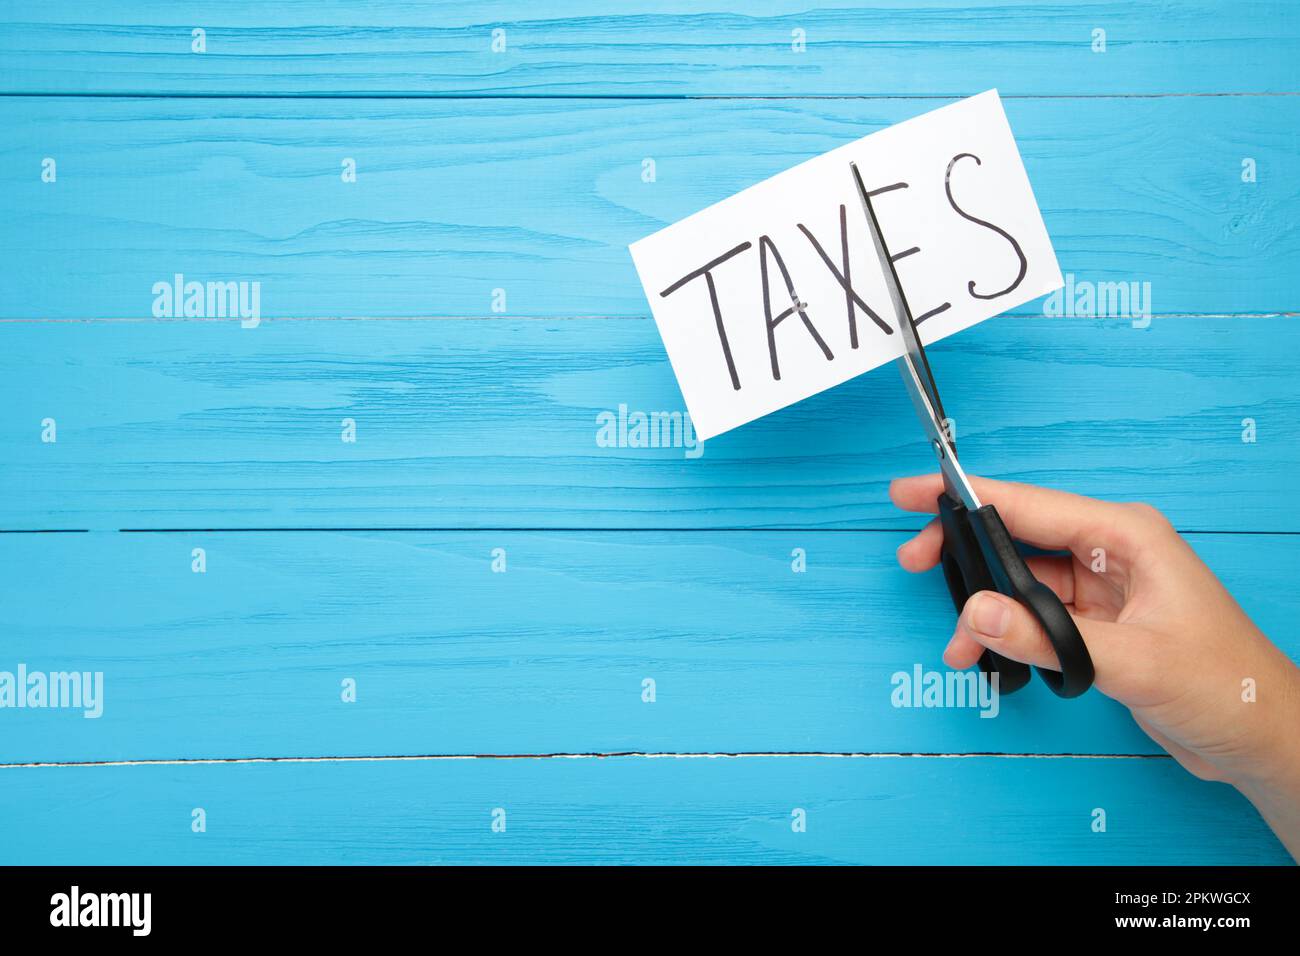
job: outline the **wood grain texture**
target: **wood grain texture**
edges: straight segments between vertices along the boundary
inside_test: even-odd
[[[574,0],[540,4],[498,0],[473,3],[283,1],[279,2],[114,2],[82,0],[12,9],[0,24],[0,84],[8,92],[221,94],[598,95],[604,96],[970,94],[998,85],[1008,94],[1291,92],[1300,89],[1293,48],[1300,31],[1293,6],[1283,0],[1117,3],[1112,0],[1041,0],[1032,4],[993,0],[927,0],[869,8],[846,0],[822,0],[815,5],[779,0],[735,4],[637,0],[609,8]],[[193,27],[207,29],[207,53],[191,53]],[[492,53],[492,30],[506,30],[506,50]],[[1106,52],[1092,52],[1093,30],[1106,30]],[[804,30],[806,51],[793,52],[795,29]]]
[[[941,104],[938,100],[667,101],[499,100],[444,101],[0,99],[0,122],[7,131],[0,153],[0,252],[7,266],[0,318],[150,317],[156,284],[180,272],[191,279],[260,281],[263,317],[492,316],[493,289],[505,289],[509,316],[644,315],[647,307],[626,244],[814,155]],[[1007,101],[1008,114],[1063,271],[1087,281],[1149,281],[1149,303],[1157,314],[1296,312],[1300,205],[1300,97]],[[45,156],[58,161],[57,183],[40,181]],[[357,183],[341,182],[341,161],[357,160]],[[1258,182],[1240,181],[1245,157],[1257,161]],[[640,179],[644,157],[656,159],[657,182]],[[1036,301],[1018,311],[1042,314]]]
[[[897,512],[886,498],[889,479],[935,467],[895,370],[888,366],[705,444],[698,458],[690,448],[600,447],[598,416],[607,410],[682,411],[682,400],[651,320],[276,322],[245,330],[236,323],[0,323],[0,528],[16,529],[364,527],[535,528],[917,528],[919,518]],[[1103,498],[1147,501],[1165,510],[1182,530],[1300,532],[1289,491],[1300,460],[1295,370],[1300,352],[1300,326],[1288,318],[1159,318],[1144,330],[1123,321],[997,318],[936,345],[932,356],[967,467],[977,474],[1048,484]],[[57,444],[42,443],[42,422],[57,421]],[[343,418],[356,421],[356,443],[341,441]],[[1255,420],[1257,442],[1241,441],[1245,418]]]
[[[247,757],[651,752],[1160,753],[1122,707],[1094,692],[1079,701],[1059,701],[1038,681],[980,717],[981,707],[896,707],[894,674],[946,670],[940,657],[954,626],[953,610],[939,572],[917,577],[898,568],[893,554],[906,533],[441,533],[349,533],[0,535],[0,591],[8,622],[0,670],[103,672],[103,714],[95,720],[69,709],[1,710],[0,763]],[[1295,536],[1192,535],[1189,540],[1263,630],[1294,656],[1300,655],[1292,624],[1300,540]],[[344,678],[356,680],[356,703],[340,700]],[[190,570],[195,547],[205,549],[206,573]],[[808,570],[792,571],[793,548],[803,548]],[[505,573],[490,569],[495,548],[505,551]],[[644,679],[655,681],[655,702],[642,700]]]
[[[1036,683],[982,721],[974,710],[892,708],[891,674],[938,660],[953,615],[940,580],[900,573],[892,550],[918,522],[887,505],[888,478],[932,467],[894,372],[886,368],[712,442],[703,451],[598,447],[597,413],[682,409],[625,244],[811,156],[959,96],[999,87],[1063,270],[1087,281],[1150,281],[1155,321],[999,318],[933,349],[964,457],[974,471],[1162,506],[1191,541],[1262,627],[1295,657],[1297,390],[1300,231],[1300,22],[1291,3],[913,0],[902,8],[764,0],[744,6],[632,0],[611,16],[584,3],[234,2],[79,1],[0,11],[0,256],[0,417],[0,529],[91,528],[91,534],[0,534],[1,666],[105,671],[105,714],[95,721],[65,710],[0,713],[0,863],[1284,863],[1288,856],[1247,804],[1227,787],[1193,780],[1100,695],[1061,703]],[[1127,753],[1138,756],[496,758],[32,767],[30,762],[620,751]],[[133,322],[150,316],[155,281],[188,278],[261,282],[263,324]],[[271,528],[435,527],[432,531],[117,533],[121,527]],[[191,28],[207,29],[208,53],[189,53]],[[357,703],[339,701],[341,678],[358,679]],[[340,183],[342,158],[357,159],[358,183]],[[491,548],[506,548],[508,572],[490,573]],[[341,418],[357,420],[357,444],[339,441]],[[39,441],[44,417],[58,419],[58,443]],[[208,811],[208,833],[189,831],[193,807]],[[508,809],[508,832],[491,833],[492,808]],[[207,549],[208,573],[190,572],[193,547]],[[808,810],[808,833],[791,833],[793,807]],[[57,183],[40,182],[43,158],[58,159]],[[790,572],[793,547],[807,550],[808,573]],[[506,29],[507,53],[490,53],[492,28]],[[508,314],[490,312],[496,288],[508,292]],[[1257,161],[1258,182],[1241,182],[1242,159]],[[1107,52],[1090,52],[1093,29],[1107,30]],[[657,182],[640,181],[643,158],[656,159]],[[656,679],[656,703],[641,702],[643,678]],[[1094,808],[1107,811],[1107,833],[1091,832]]]
[[[0,818],[8,822],[0,863],[410,863],[795,863],[1284,864],[1289,858],[1249,805],[1225,785],[1198,782],[1169,759],[772,758],[486,760],[72,768],[0,769]],[[191,833],[191,810],[206,810],[207,833]],[[794,808],[806,810],[807,832],[791,832]],[[491,832],[492,811],[505,810],[506,832]],[[1092,833],[1093,811],[1106,812],[1106,833]]]

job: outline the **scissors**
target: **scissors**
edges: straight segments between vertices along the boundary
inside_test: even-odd
[[[1032,575],[993,504],[982,505],[958,460],[954,441],[947,436],[942,404],[917,328],[879,225],[871,199],[855,163],[849,163],[896,316],[906,352],[896,361],[914,406],[939,461],[945,491],[938,497],[938,511],[943,532],[941,560],[944,577],[959,615],[970,595],[982,590],[994,590],[1019,602],[1037,618],[1056,654],[1062,670],[1035,668],[1054,694],[1067,699],[1086,693],[1095,678],[1091,656],[1074,622],[1056,594]],[[979,661],[982,672],[998,675],[999,693],[1011,693],[1025,686],[1032,679],[1029,666],[985,649]]]

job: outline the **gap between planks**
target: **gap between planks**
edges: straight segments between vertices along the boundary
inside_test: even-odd
[[[537,315],[493,315],[347,316],[297,316],[263,317],[258,322],[377,322],[508,321],[550,322],[581,321],[651,321],[651,316],[643,314]],[[0,317],[0,324],[66,324],[81,323],[86,324],[109,323],[204,324],[242,321],[236,318],[225,319],[131,317]],[[1150,320],[1165,319],[1263,319],[1300,317],[1297,310],[1235,313],[1153,313]],[[997,317],[1002,319],[1049,320],[1055,318],[1032,312],[1011,311]]]
[[[532,93],[498,93],[376,92],[302,93],[243,92],[239,93],[190,92],[155,93],[136,91],[88,91],[78,92],[32,91],[22,92],[0,91],[0,99],[92,99],[187,100],[202,99],[225,100],[528,100],[641,101],[651,102],[709,100],[758,101],[858,100],[869,101],[900,100],[954,100],[969,97],[970,93],[885,94],[614,94]],[[1183,92],[1172,91],[1156,93],[1086,93],[1000,94],[1003,100],[1163,99],[1176,98],[1290,97],[1300,96],[1300,91],[1260,91]]]
[[[0,763],[0,770],[60,767],[177,766],[194,765],[281,763],[349,763],[471,760],[670,759],[820,758],[825,759],[961,759],[984,758],[1020,759],[1109,759],[1156,760],[1173,759],[1167,754],[1022,753],[981,752],[959,753],[919,752],[723,752],[673,752],[613,751],[609,752],[563,752],[520,754],[443,754],[292,757],[196,758],[165,758],[130,760],[67,761]]]
[[[923,528],[761,527],[750,526],[684,527],[638,526],[634,527],[524,527],[455,527],[449,526],[433,527],[406,526],[384,527],[342,526],[338,527],[232,527],[85,529],[0,529],[0,534],[220,534],[230,533],[253,534],[314,533],[355,534],[362,533],[447,533],[470,534],[514,533],[564,534],[691,533],[719,533],[738,534],[780,533],[918,534]],[[1216,536],[1300,536],[1300,530],[1240,530],[1176,528],[1178,534]]]

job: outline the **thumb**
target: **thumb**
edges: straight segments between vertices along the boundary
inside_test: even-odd
[[[958,634],[1011,660],[1059,671],[1060,666],[1054,650],[1036,616],[1016,600],[993,591],[981,591],[971,596],[965,604],[959,620]],[[1132,627],[1070,614],[1082,637],[1094,662],[1098,683],[1103,683],[1119,631],[1132,632]]]

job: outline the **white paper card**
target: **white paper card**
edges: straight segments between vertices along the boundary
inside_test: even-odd
[[[904,349],[848,163],[858,163],[924,343],[929,344],[1062,286],[1059,268],[996,89],[895,125],[811,159],[630,245],[630,250],[697,433],[703,440],[803,399],[898,357]]]

